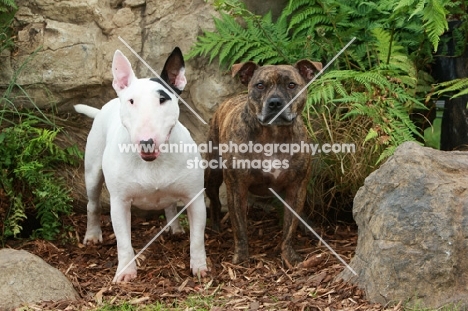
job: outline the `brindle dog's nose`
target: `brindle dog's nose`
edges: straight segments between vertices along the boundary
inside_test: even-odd
[[[273,97],[267,100],[267,105],[269,112],[276,112],[280,111],[283,107],[283,101],[281,100],[282,99],[277,97]]]
[[[150,140],[140,140],[140,145],[144,148],[141,150],[145,150],[143,151],[150,153],[148,152],[152,149],[154,142],[152,138],[148,139]]]

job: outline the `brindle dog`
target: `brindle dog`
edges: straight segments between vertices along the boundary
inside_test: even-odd
[[[206,194],[210,200],[211,220],[213,229],[219,230],[220,212],[219,188],[224,179],[227,191],[228,209],[234,235],[234,249],[233,263],[240,263],[249,259],[247,228],[248,193],[259,196],[273,196],[268,187],[280,193],[288,205],[298,213],[302,211],[306,196],[306,188],[311,173],[312,159],[309,153],[297,153],[291,154],[278,151],[272,154],[267,153],[243,152],[234,148],[225,153],[220,154],[220,146],[256,145],[290,144],[308,142],[306,130],[301,114],[306,101],[307,92],[305,91],[274,120],[271,125],[269,123],[306,85],[322,67],[321,63],[302,60],[294,65],[260,66],[252,62],[233,65],[232,76],[239,75],[241,83],[248,86],[248,93],[239,95],[222,103],[211,120],[208,142],[212,142],[213,150],[207,156],[207,161],[218,161],[219,166],[205,169],[205,180]],[[282,257],[290,266],[301,261],[301,257],[295,252],[291,244],[291,240],[299,220],[285,207],[283,226]],[[269,169],[267,164],[260,168],[258,164],[276,163]],[[222,162],[225,166],[221,167]]]

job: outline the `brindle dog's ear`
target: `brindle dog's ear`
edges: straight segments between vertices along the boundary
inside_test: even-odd
[[[232,75],[233,77],[237,75],[239,75],[240,80],[242,84],[247,85],[248,85],[253,75],[255,70],[259,67],[256,63],[250,61],[245,63],[234,64],[232,67]]]
[[[303,78],[304,78],[306,82],[309,82],[321,69],[322,71],[322,63],[318,62],[314,62],[306,59],[298,61],[295,65],[295,69],[296,67]]]

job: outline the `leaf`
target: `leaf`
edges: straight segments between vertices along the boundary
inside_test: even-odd
[[[366,142],[370,140],[378,137],[378,132],[373,128],[371,128],[366,136],[364,140],[364,142]]]

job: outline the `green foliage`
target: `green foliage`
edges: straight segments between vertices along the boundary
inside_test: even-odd
[[[397,3],[395,8],[394,6],[395,15],[401,15],[406,12],[412,12],[408,19],[408,21],[415,17],[416,17],[423,22],[424,29],[426,32],[429,40],[435,51],[437,50],[441,35],[448,29],[448,25],[446,17],[449,12],[446,7],[457,5],[450,0],[405,0]]]
[[[460,1],[453,2],[446,0],[420,0],[363,2],[356,0],[300,0],[290,1],[276,21],[272,21],[271,14],[267,14],[263,17],[255,15],[245,9],[245,5],[237,0],[215,2],[221,13],[220,18],[214,18],[216,31],[205,31],[188,54],[188,58],[200,55],[209,57],[210,63],[217,55],[221,65],[226,66],[250,60],[263,64],[293,63],[301,58],[329,59],[334,55],[354,36],[357,40],[345,55],[345,59],[337,61],[335,68],[342,68],[366,70],[372,67],[371,60],[373,56],[369,44],[375,42],[375,29],[382,29],[389,33],[393,41],[399,42],[405,52],[416,64],[417,68],[424,68],[432,59],[432,50],[437,48],[440,36],[447,28],[446,16],[450,10],[455,12],[460,5]]]
[[[0,0],[0,13],[12,11],[17,9],[17,6],[14,0]]]
[[[441,96],[444,95],[448,95],[452,97],[450,98],[455,98],[468,95],[468,78],[462,78],[460,79],[456,79],[445,82],[440,83],[436,85],[436,90],[435,95]]]
[[[78,152],[74,146],[63,149],[59,148],[55,142],[56,136],[61,130],[57,129],[51,130],[39,127],[38,121],[29,118],[15,125],[4,128],[0,134],[0,156],[3,160],[0,164],[0,184],[9,200],[10,208],[6,215],[2,234],[2,238],[15,237],[22,232],[21,222],[26,219],[27,210],[38,219],[41,226],[35,233],[36,236],[48,239],[54,239],[62,227],[61,216],[70,214],[72,206],[68,190],[62,180],[55,176],[54,169],[60,164],[73,164]]]
[[[57,141],[57,135],[63,132],[43,111],[36,106],[26,91],[16,82],[19,75],[27,66],[27,61],[18,68],[0,100],[0,165],[0,224],[2,224],[0,239],[4,244],[5,239],[11,237],[17,237],[22,233],[24,220],[35,217],[41,226],[33,232],[33,236],[54,240],[62,227],[61,217],[69,214],[72,210],[72,200],[64,181],[55,174],[60,165],[69,164],[76,164],[82,155],[75,145],[61,148]],[[28,101],[32,109],[18,110],[14,103]],[[29,59],[34,57],[35,53]]]
[[[15,11],[16,13],[17,7],[14,0],[0,0],[0,53],[5,49],[11,49],[14,45],[14,41],[11,35],[11,26],[13,19]]]

